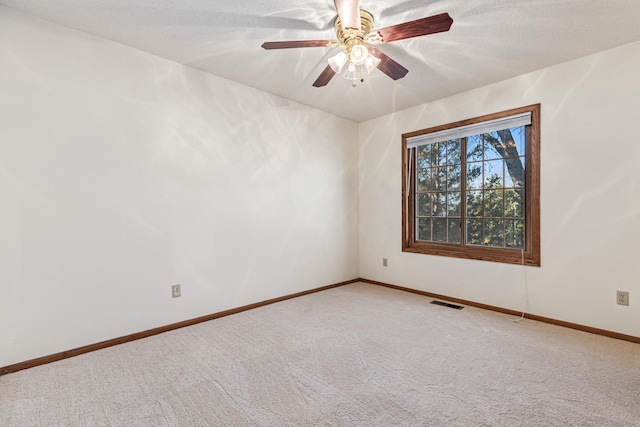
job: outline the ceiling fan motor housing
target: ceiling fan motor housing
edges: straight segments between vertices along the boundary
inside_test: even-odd
[[[373,30],[373,16],[368,12],[360,9],[360,14],[361,30],[353,28],[347,28],[343,30],[339,15],[336,19],[334,26],[337,39],[339,43],[345,46],[347,55],[350,55],[352,48],[357,45],[365,45],[365,36]]]

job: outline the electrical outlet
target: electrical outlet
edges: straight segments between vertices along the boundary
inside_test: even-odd
[[[172,286],[172,298],[176,298],[181,296],[181,285],[179,284],[177,284]]]
[[[629,306],[629,292],[625,291],[617,291],[617,304],[620,305]]]
[[[383,267],[387,267],[388,265],[388,260],[387,258],[383,258],[382,261],[382,263]]]

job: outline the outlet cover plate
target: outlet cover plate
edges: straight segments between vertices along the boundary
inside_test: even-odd
[[[629,306],[629,292],[625,291],[617,291],[617,304],[620,305]]]
[[[181,285],[179,284],[175,284],[177,285],[172,285],[172,298],[176,298],[181,296]]]

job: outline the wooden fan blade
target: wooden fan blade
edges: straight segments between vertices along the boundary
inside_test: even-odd
[[[436,15],[384,28],[376,31],[381,37],[383,43],[395,41],[430,34],[441,32],[445,32],[449,30],[453,22],[452,18],[446,13]]]
[[[408,70],[385,54],[377,49],[371,47],[370,49],[377,58],[380,59],[380,63],[378,64],[377,68],[394,80],[397,80],[406,76]]]
[[[359,10],[358,0],[333,0],[336,7],[337,13],[340,19],[343,31],[348,28],[353,28],[361,31],[360,8]]]
[[[335,72],[328,64],[326,67],[313,84],[314,87],[321,87],[326,86],[336,73]]]
[[[307,40],[305,41],[287,41],[271,42],[267,42],[263,43],[262,47],[267,50],[278,49],[296,48],[313,47],[326,47],[327,45],[332,43],[332,41],[326,40]]]

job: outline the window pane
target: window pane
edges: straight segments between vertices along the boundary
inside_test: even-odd
[[[445,166],[447,163],[447,146],[448,146],[447,142],[441,142],[439,143],[438,143],[437,164],[440,166]]]
[[[446,193],[442,192],[443,193],[435,193],[435,197],[433,209],[433,216],[446,216],[447,209],[446,198]]]
[[[448,209],[447,216],[460,217],[460,211],[461,197],[460,192],[448,192]]]
[[[503,190],[488,190],[484,192],[484,213],[485,217],[503,217]]]
[[[524,220],[505,220],[505,239],[505,243],[506,247],[513,248],[524,248]]]
[[[468,191],[466,194],[466,215],[469,217],[483,217],[483,206],[482,191]]]
[[[482,160],[483,156],[482,151],[482,139],[480,135],[474,135],[467,137],[466,148],[466,161]]]
[[[448,185],[447,190],[456,190],[460,189],[460,181],[461,169],[460,165],[456,166],[447,166],[447,179]]]
[[[517,143],[516,144],[516,139],[521,139],[521,134],[525,127],[515,127],[517,128],[506,129],[495,132],[495,134],[498,139],[500,145],[503,149],[503,153],[505,158],[513,157],[517,157],[525,154],[523,150],[520,152],[518,148],[524,149],[524,147],[522,144],[519,148]]]
[[[430,218],[418,218],[418,235],[417,240],[431,241],[431,222]]]
[[[452,165],[459,165],[461,162],[461,156],[460,152],[461,146],[460,139],[455,139],[457,140],[452,140],[448,141],[447,146],[447,164]]]
[[[500,159],[503,157],[495,146],[501,147],[503,143],[499,136],[497,132],[491,132],[483,135],[484,149],[484,160]]]
[[[467,220],[466,235],[466,240],[467,244],[472,245],[482,245],[482,226],[483,220]]]
[[[447,219],[437,219],[433,218],[433,242],[446,242]]]
[[[428,145],[430,153],[431,161],[431,166],[438,166],[442,158],[445,158],[446,147],[445,143],[434,143]]]
[[[515,128],[510,129],[516,148],[518,155],[523,156],[525,155],[525,126]]]
[[[524,218],[524,209],[525,208],[523,198],[522,196],[524,193],[523,189],[516,190],[507,189],[505,192],[505,217]]]
[[[520,187],[524,186],[525,180],[524,174],[525,168],[524,170],[525,160],[523,156],[518,158],[513,158],[505,160],[505,187]]]
[[[430,166],[431,159],[430,158],[430,145],[425,145],[417,147],[417,168],[426,168]]]
[[[422,168],[417,170],[417,192],[423,192],[431,190],[430,185],[430,177],[431,173],[429,169]]]
[[[500,247],[504,247],[503,220],[485,220],[484,239],[484,245],[487,246]]]
[[[459,244],[461,235],[460,231],[460,219],[448,219],[448,243],[454,243]]]
[[[434,190],[438,191],[442,191],[446,190],[447,178],[447,167],[439,167],[433,169],[434,173],[434,178],[435,186]]]
[[[482,162],[471,162],[466,164],[466,185],[467,189],[477,189],[482,188]]]
[[[503,160],[484,161],[484,184],[485,188],[489,188],[502,187],[504,182],[503,177]]]
[[[426,194],[418,194],[417,197],[416,216],[431,216],[432,211],[433,195],[428,193]]]

